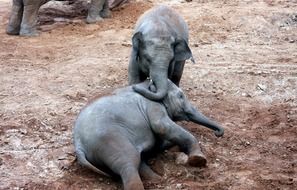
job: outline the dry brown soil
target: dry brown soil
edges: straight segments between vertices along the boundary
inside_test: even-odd
[[[84,23],[86,8],[81,4],[75,13],[53,13],[53,9],[43,8],[40,12],[40,37],[30,38],[5,35],[5,29],[8,21],[11,4],[11,0],[0,0],[0,189],[121,189],[121,182],[94,173],[78,165],[74,160],[74,153],[72,141],[72,129],[75,118],[79,111],[91,97],[104,94],[112,89],[127,85],[127,69],[131,44],[131,36],[135,22],[140,15],[155,4],[167,4],[177,10],[187,21],[190,31],[190,45],[197,63],[187,63],[182,80],[181,87],[186,93],[188,97],[203,113],[220,123],[226,130],[223,138],[216,138],[211,131],[192,123],[181,122],[183,126],[189,130],[201,141],[201,145],[208,159],[207,168],[196,168],[175,164],[176,153],[168,150],[150,161],[153,169],[162,176],[162,181],[155,183],[145,181],[145,189],[227,189],[232,190],[297,189],[297,34],[297,0],[194,0],[190,2],[171,0],[132,1],[126,6],[113,12],[113,18],[94,25],[88,25]]]

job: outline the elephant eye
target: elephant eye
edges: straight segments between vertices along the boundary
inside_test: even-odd
[[[183,99],[184,95],[183,97],[183,93],[179,93],[178,97],[181,99]]]

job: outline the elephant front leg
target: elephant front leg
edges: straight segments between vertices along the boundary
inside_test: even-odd
[[[188,162],[189,165],[194,166],[205,166],[207,162],[206,158],[202,152],[199,143],[195,137],[190,133],[180,126],[178,125],[174,122],[167,116],[163,112],[163,114],[157,111],[153,111],[151,115],[150,119],[154,133],[158,135],[162,138],[171,142],[178,145],[181,149],[183,151],[187,154],[189,155]],[[163,115],[165,117],[159,117]]]
[[[38,34],[36,27],[37,23],[37,16],[40,5],[35,5],[36,4],[32,5],[26,5],[24,6],[23,17],[21,24],[20,35],[23,36],[37,36]]]
[[[22,23],[23,10],[23,6],[20,0],[13,0],[13,4],[12,6],[11,13],[8,25],[6,31],[7,34],[14,35],[18,35],[20,31],[21,21]]]
[[[172,74],[170,78],[173,83],[178,86],[179,86],[180,81],[181,79],[184,68],[185,61],[178,61],[174,64],[174,68]]]
[[[105,1],[101,0],[91,0],[90,7],[88,11],[88,15],[86,21],[89,24],[95,23],[100,21],[104,19],[100,16],[100,13],[103,9]]]

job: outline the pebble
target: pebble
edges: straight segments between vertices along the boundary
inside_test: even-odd
[[[257,89],[264,91],[266,91],[267,88],[268,87],[262,84],[257,84]]]
[[[178,165],[186,165],[188,160],[188,157],[185,153],[181,152],[180,154],[179,152],[176,158],[175,163]]]
[[[21,132],[19,133],[26,135],[27,134],[27,130],[22,128],[18,130]]]
[[[182,184],[176,184],[176,189],[182,189]]]

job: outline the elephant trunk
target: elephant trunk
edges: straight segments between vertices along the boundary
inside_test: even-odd
[[[153,92],[148,89],[149,88],[144,88],[140,86],[137,85],[133,86],[133,89],[140,94],[149,99],[155,101],[159,101],[163,99],[167,94],[168,90],[168,68],[166,68],[162,69],[158,68],[157,67],[156,72],[153,68],[150,72],[150,77],[152,81],[155,86],[156,90],[156,92]]]
[[[214,132],[217,137],[219,137],[223,136],[224,132],[224,129],[216,123],[210,120],[205,116],[194,108],[193,106],[190,106],[190,108],[187,112],[186,110],[189,120],[195,123],[202,125],[215,131],[216,132]]]

